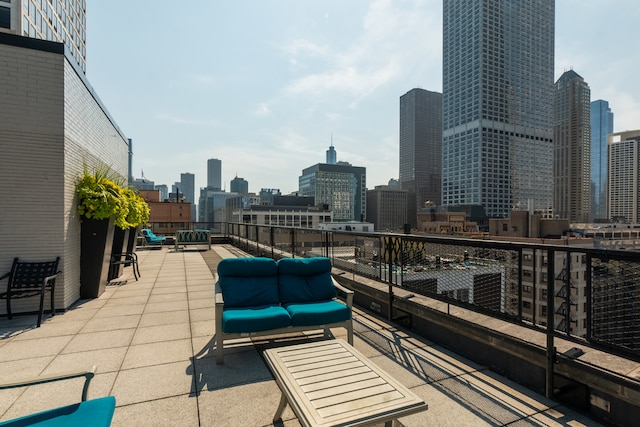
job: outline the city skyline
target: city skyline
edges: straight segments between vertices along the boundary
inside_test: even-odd
[[[246,178],[253,193],[263,187],[278,188],[285,194],[296,190],[302,169],[325,160],[325,150],[333,143],[339,160],[367,168],[368,188],[398,178],[398,100],[401,95],[416,87],[442,92],[442,1],[392,2],[280,2],[274,5],[253,4],[251,9],[233,4],[200,4],[198,15],[179,9],[169,18],[167,8],[152,8],[148,2],[114,3],[90,2],[87,6],[87,77],[125,134],[134,141],[134,177],[143,169],[147,177],[159,184],[171,184],[185,171],[196,174],[196,189],[206,186],[206,159],[222,159],[224,187],[237,175]],[[565,0],[556,2],[556,47],[554,79],[572,67],[590,83],[593,100],[606,99],[616,114],[616,130],[640,128],[640,105],[634,98],[640,84],[633,79],[634,59],[629,54],[639,42],[621,30],[636,21],[640,13],[632,2],[617,1],[603,8],[581,2]],[[159,22],[176,24],[175,31],[167,31]],[[600,25],[605,21],[616,22],[615,28]],[[113,22],[119,22],[117,32],[112,29]]]

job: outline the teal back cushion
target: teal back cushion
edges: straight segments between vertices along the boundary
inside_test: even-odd
[[[278,261],[278,268],[280,300],[283,304],[297,302],[310,302],[325,301],[333,298],[337,295],[331,279],[331,262],[329,258],[321,257],[315,257],[313,258],[283,258]]]
[[[269,258],[257,258],[229,258],[221,260],[218,265],[217,270],[224,301],[225,308],[238,308],[271,305],[279,304],[278,291],[277,262]]]

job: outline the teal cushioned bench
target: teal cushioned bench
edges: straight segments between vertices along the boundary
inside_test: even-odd
[[[75,404],[33,414],[0,423],[1,427],[24,427],[28,426],[47,427],[106,427],[110,426],[115,407],[115,398],[111,396],[104,397],[85,401]]]
[[[81,401],[78,403],[47,410],[1,422],[0,427],[22,427],[27,426],[50,427],[106,427],[110,426],[115,409],[116,403],[115,397],[109,396],[87,400],[87,396],[91,379],[95,376],[96,366],[90,370],[73,372],[49,376],[42,376],[10,382],[0,382],[0,390],[24,387],[84,377],[84,384],[81,396]]]
[[[318,329],[324,329],[325,335],[329,335],[329,328],[338,326],[347,328],[348,343],[353,344],[352,312],[353,292],[338,284],[331,275],[332,266],[329,259],[324,257],[306,258],[285,258],[278,261],[268,258],[229,258],[221,260],[217,269],[216,294],[216,355],[217,363],[223,363],[225,339],[279,334]],[[337,288],[345,295],[345,302],[337,300],[338,295]]]

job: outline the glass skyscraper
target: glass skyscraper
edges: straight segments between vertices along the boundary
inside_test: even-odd
[[[416,87],[400,97],[399,138],[399,179],[402,190],[408,190],[408,199],[407,218],[412,227],[417,227],[417,211],[425,206],[425,202],[430,201],[437,205],[441,205],[442,136],[442,94],[421,89]]]
[[[572,223],[586,223],[590,221],[591,210],[590,205],[591,196],[590,173],[591,140],[590,117],[590,88],[583,78],[574,71],[570,70],[562,74],[556,83],[555,105],[554,142],[554,215],[563,219],[568,219]]]
[[[606,180],[607,174],[607,135],[614,133],[614,115],[609,106],[608,101],[602,100],[597,100],[590,103],[591,145],[591,196],[592,220],[607,218],[607,184]]]
[[[442,193],[443,204],[481,204],[490,217],[505,217],[513,209],[549,211],[552,205],[553,191],[553,120],[555,0],[535,0],[524,2],[504,0],[443,0],[443,116]]]

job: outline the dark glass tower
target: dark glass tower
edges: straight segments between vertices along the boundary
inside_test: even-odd
[[[564,73],[556,83],[555,106],[554,141],[554,213],[558,218],[569,219],[571,223],[585,223],[590,222],[591,209],[590,204],[591,197],[590,172],[591,142],[590,115],[590,88],[581,76],[572,70]]]
[[[488,215],[494,217],[508,216],[511,209],[551,210],[553,194],[553,145],[554,29],[555,4],[553,0],[535,0],[524,2],[505,0],[444,0],[443,14],[443,129],[442,186],[443,204],[482,204]]]
[[[407,219],[414,229],[417,225],[417,211],[425,206],[425,202],[430,201],[437,205],[441,205],[442,141],[442,94],[418,88],[411,90],[400,97],[399,179],[402,190],[408,190]]]
[[[606,180],[607,174],[607,135],[614,133],[614,114],[610,109],[608,101],[602,100],[597,100],[590,103],[591,145],[591,198],[592,220],[607,218],[607,184]]]

